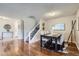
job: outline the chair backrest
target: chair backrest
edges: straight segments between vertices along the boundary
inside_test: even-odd
[[[61,46],[64,41],[64,35],[62,35],[61,34],[59,43]]]
[[[62,45],[64,41],[64,35],[60,35],[58,38],[57,44]],[[51,42],[55,43],[55,41],[53,41]]]
[[[62,36],[61,34],[58,38],[59,42],[61,40],[61,36]]]

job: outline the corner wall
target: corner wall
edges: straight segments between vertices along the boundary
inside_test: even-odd
[[[76,22],[77,20],[76,29],[77,27],[76,32],[76,45],[79,51],[79,8],[76,15]]]

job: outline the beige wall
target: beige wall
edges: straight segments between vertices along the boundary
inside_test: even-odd
[[[77,28],[76,33],[76,43],[78,50],[79,48],[79,29],[78,31],[79,27],[79,11],[78,9],[76,16],[77,24],[76,22],[77,27],[76,25]]]
[[[45,19],[46,27],[46,31],[51,31],[52,29],[51,30],[52,25],[54,25],[58,23],[64,23],[65,25],[65,30],[63,31],[53,31],[55,32],[62,33],[64,36],[64,40],[67,41],[69,34],[71,30],[71,23],[73,19],[74,21],[74,16],[68,16],[66,17],[62,17],[54,19],[46,20]]]

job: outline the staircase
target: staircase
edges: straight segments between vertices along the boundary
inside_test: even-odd
[[[26,40],[27,38],[26,42],[29,43],[34,37],[38,31],[39,29],[39,24],[37,24],[28,34]]]

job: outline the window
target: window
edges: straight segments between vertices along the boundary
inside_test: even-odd
[[[56,24],[52,26],[52,29],[55,30],[64,30],[65,25],[63,24]]]

